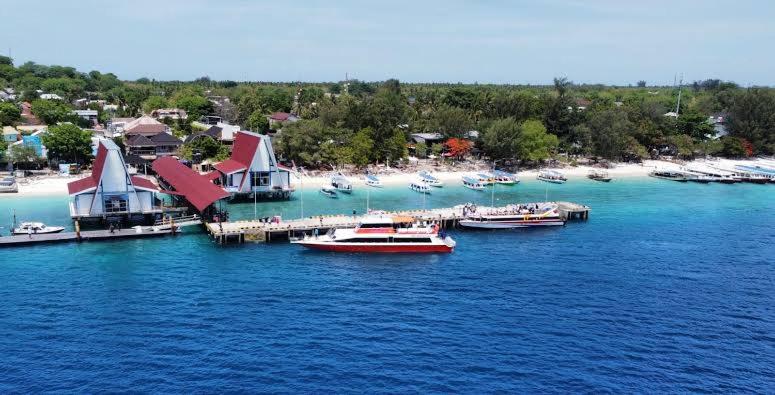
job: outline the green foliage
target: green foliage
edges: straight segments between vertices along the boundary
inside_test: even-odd
[[[686,135],[670,135],[672,136],[667,136],[665,140],[667,144],[675,146],[677,150],[679,157],[690,158],[694,156],[695,147],[693,141],[691,137]]]
[[[7,102],[2,102],[0,105],[0,126],[14,125],[17,122],[21,120],[21,112],[19,108],[15,104]]]
[[[424,142],[420,142],[415,145],[415,156],[418,158],[425,158],[427,155],[428,145]]]
[[[248,130],[259,133],[264,132],[269,129],[269,123],[267,119],[267,115],[260,110],[255,110],[248,118],[245,124],[245,126]]]
[[[370,159],[374,146],[374,142],[371,136],[372,134],[372,130],[368,128],[360,130],[358,133],[357,132],[350,143],[351,155],[352,163],[360,167],[366,166],[370,163]]]
[[[53,125],[59,122],[64,122],[73,121],[75,117],[72,113],[72,108],[67,104],[54,100],[44,100],[40,99],[32,102],[32,106],[31,108],[32,112],[46,124],[49,125]]]
[[[287,159],[304,166],[332,166],[343,163],[345,159],[350,159],[352,154],[350,143],[353,134],[351,130],[323,125],[319,120],[300,120],[300,121],[286,125],[278,136],[277,141],[274,148]]]
[[[515,158],[527,161],[538,161],[548,158],[559,142],[557,137],[547,133],[546,129],[540,121],[530,120],[521,123],[513,118],[506,118],[492,123],[484,132],[482,136],[483,148],[492,159],[498,159]]]
[[[36,165],[41,163],[44,160],[38,156],[36,151],[34,147],[21,144],[9,147],[6,152],[6,157],[7,161],[16,165],[21,164],[34,164]]]
[[[13,61],[12,58],[5,56],[0,55],[0,65],[13,65]]]
[[[142,104],[142,108],[145,113],[149,113],[157,109],[168,108],[169,104],[166,98],[157,95],[153,95],[148,97]]]
[[[626,112],[616,109],[610,109],[598,112],[590,113],[586,125],[591,129],[591,138],[593,146],[593,154],[609,159],[619,159],[628,145],[628,134],[632,131],[634,127],[632,123],[628,118]]]
[[[195,120],[199,119],[201,116],[209,114],[212,112],[212,103],[205,98],[205,97],[193,94],[182,93],[175,96],[172,100],[175,108],[179,108],[185,110],[189,118]]]
[[[0,139],[0,161],[6,160],[5,159],[5,157],[8,146],[8,143],[4,140]]]
[[[740,138],[732,136],[723,136],[720,140],[722,147],[720,151],[723,156],[731,158],[740,158],[746,156],[746,151],[743,143]]]
[[[85,163],[91,156],[92,151],[91,134],[72,124],[63,124],[49,127],[48,132],[43,135],[42,142],[48,150],[48,154],[49,158],[67,161],[72,161],[76,163]]]
[[[443,153],[443,148],[444,150],[443,144],[437,143],[436,144],[432,144],[431,149],[431,154],[438,157],[439,156]]]
[[[201,154],[203,159],[219,159],[225,149],[226,152],[226,156],[228,156],[228,149],[219,142],[207,136],[203,136],[195,139],[186,145],[188,150],[192,153],[197,152]]]
[[[775,91],[756,88],[737,94],[734,98],[729,111],[728,124],[730,135],[746,139],[754,146],[754,153],[774,154],[775,145]]]

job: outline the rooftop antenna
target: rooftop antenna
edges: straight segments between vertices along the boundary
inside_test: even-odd
[[[678,96],[676,108],[675,112],[677,116],[679,114],[680,104],[681,99],[683,74],[681,74],[678,87],[679,91]]]

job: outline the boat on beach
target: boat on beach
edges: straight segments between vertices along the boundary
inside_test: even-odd
[[[320,194],[330,198],[338,198],[337,189],[332,186],[323,186],[319,191]]]
[[[608,172],[604,170],[593,169],[588,172],[587,177],[590,179],[597,181],[605,182],[609,182],[613,179],[608,175]]]
[[[365,177],[365,181],[366,185],[372,187],[381,188],[384,186],[383,185],[381,181],[377,176],[369,174],[368,173]]]
[[[18,193],[18,186],[14,177],[5,177],[0,180],[0,193]]]
[[[462,182],[463,184],[466,188],[478,191],[482,191],[486,189],[485,184],[484,184],[477,178],[472,177],[468,176],[464,176],[463,178],[462,176]]]
[[[422,171],[418,173],[418,178],[430,186],[435,187],[441,187],[443,186],[443,182],[438,179],[437,177],[433,176],[430,172],[426,171]]]
[[[429,187],[427,183],[420,179],[415,179],[417,180],[412,180],[409,185],[409,188],[417,192],[425,194],[430,194],[431,192],[431,188]]]
[[[567,178],[561,173],[557,171],[553,170],[545,170],[539,172],[537,176],[537,180],[543,181],[551,183],[562,184],[566,182]]]
[[[37,234],[49,234],[62,232],[64,229],[64,227],[54,226],[48,226],[41,222],[22,222],[20,225],[12,230],[12,234],[16,235]]]
[[[438,225],[434,224],[416,222],[413,218],[409,217],[373,215],[365,217],[355,228],[332,229],[324,235],[316,236],[306,236],[302,239],[292,240],[291,244],[298,244],[310,249],[334,252],[390,253],[448,253],[453,251],[456,245],[455,241],[440,230]]]
[[[353,190],[353,186],[351,181],[345,176],[341,173],[335,173],[331,178],[331,184],[337,191],[342,192],[347,194],[351,194]]]
[[[464,208],[465,219],[462,219],[459,223],[462,227],[482,229],[501,229],[524,228],[555,226],[560,226],[565,225],[565,220],[561,218],[558,205],[554,203],[532,203],[528,204],[510,205],[505,208],[478,208],[472,205]]]

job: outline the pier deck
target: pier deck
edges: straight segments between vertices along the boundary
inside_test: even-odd
[[[27,246],[36,244],[69,242],[103,240],[116,240],[155,237],[167,236],[173,234],[172,229],[155,230],[148,228],[143,228],[142,232],[138,233],[133,227],[128,229],[117,229],[112,232],[105,230],[81,231],[80,234],[76,232],[66,232],[47,234],[17,235],[0,237],[0,248],[5,247]]]
[[[335,215],[327,215],[302,218],[277,222],[263,222],[254,220],[213,223],[204,223],[208,232],[214,239],[220,243],[253,241],[260,242],[275,240],[286,240],[292,237],[313,232],[314,230],[325,231],[332,228],[347,227],[353,227],[360,223],[363,216]],[[454,207],[423,210],[413,210],[390,212],[384,213],[388,215],[409,216],[419,220],[436,222],[443,228],[457,227],[458,222],[463,216],[463,204]],[[586,220],[591,207],[571,202],[556,202],[561,215],[565,220]]]

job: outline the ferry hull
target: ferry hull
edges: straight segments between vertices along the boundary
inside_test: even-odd
[[[304,241],[294,242],[310,249],[332,252],[376,253],[451,253],[455,248],[442,244],[405,244],[391,243],[375,244],[353,243],[308,242]]]
[[[538,227],[555,226],[561,226],[565,225],[565,221],[559,220],[532,220],[524,221],[526,220],[512,221],[486,221],[462,220],[458,223],[464,227],[482,229],[501,229],[524,228]]]

